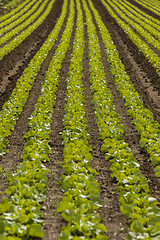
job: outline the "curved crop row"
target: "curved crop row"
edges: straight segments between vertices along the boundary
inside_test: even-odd
[[[159,11],[160,9],[159,10],[160,2],[156,0],[155,0],[151,2],[152,1],[146,0],[139,0],[145,4],[150,6],[154,8]]]
[[[31,9],[30,11],[26,13],[27,17],[30,16],[27,20],[22,23],[15,28],[10,31],[6,34],[1,37],[0,40],[0,46],[2,45],[15,36],[16,36],[24,29],[35,21],[38,16],[42,13],[49,1],[50,0],[45,0],[42,4],[38,9],[37,8],[39,5],[41,1],[42,3],[42,0],[39,0]],[[25,18],[25,16],[24,14],[22,18],[26,19]],[[37,11],[35,13],[33,12],[37,9]],[[31,10],[31,15],[30,13]]]
[[[150,10],[158,15],[160,15],[160,11],[158,10],[157,12],[157,7],[155,8],[154,9],[153,4],[152,6],[150,0],[148,4],[146,1],[138,0],[133,0],[139,3],[141,5]]]
[[[0,23],[3,24],[1,23],[7,19],[12,17],[14,20],[16,18],[19,11],[24,8],[24,6],[28,4],[30,1],[31,0],[27,0],[25,1],[16,8],[10,12],[6,14],[5,15],[0,17]]]
[[[34,0],[30,2],[23,10],[21,14],[23,15],[21,16],[19,16],[18,19],[14,20],[16,21],[11,22],[9,18],[7,22],[6,20],[5,23],[7,24],[3,25],[3,28],[0,29],[0,37],[5,33],[9,31],[17,25],[19,24],[32,14],[34,12],[42,0],[41,1],[39,0],[39,2],[38,0],[39,4],[36,4],[36,6],[37,7],[31,6],[35,4],[35,2],[38,2],[35,0]],[[1,26],[2,27],[2,23]],[[6,25],[8,26],[5,26]]]
[[[117,3],[119,2],[118,1],[112,0],[112,1],[115,5],[113,6],[116,6],[117,5],[119,9],[121,9],[125,15],[124,14],[125,20],[128,19],[127,21],[132,27],[135,22],[139,24],[136,24],[135,27],[137,28],[135,28],[140,34],[142,33],[143,35],[143,29],[146,29],[144,30],[145,36],[148,31],[148,35],[148,36],[146,40],[149,39],[150,42],[148,42],[154,46],[152,47],[158,48],[156,49],[160,50],[160,45],[158,41],[158,46],[157,44],[157,40],[153,40],[155,39],[151,36],[153,35],[154,36],[159,40],[160,40],[160,23],[154,27],[153,25],[149,25],[153,23],[152,22],[146,18],[132,10],[131,9],[127,10],[127,5],[122,2]],[[120,10],[120,15],[123,19],[123,16],[121,16],[121,12]],[[149,34],[150,32],[152,35]],[[128,17],[129,15],[129,19]],[[131,19],[133,20],[130,20]]]
[[[18,167],[17,172],[12,174],[10,178],[10,184],[6,192],[10,197],[8,199],[4,199],[0,205],[1,219],[1,226],[3,226],[3,232],[0,237],[4,240],[6,236],[14,237],[12,238],[17,240],[24,239],[31,239],[31,237],[38,237],[43,238],[43,232],[41,226],[43,222],[40,218],[42,217],[41,210],[42,206],[39,204],[46,199],[47,183],[47,170],[42,162],[49,161],[49,154],[51,150],[49,146],[49,136],[51,132],[52,117],[54,109],[53,106],[55,103],[56,98],[55,94],[57,89],[59,79],[59,75],[63,60],[65,57],[69,44],[69,40],[72,33],[74,22],[74,2],[71,0],[70,13],[65,30],[62,36],[61,41],[57,48],[46,73],[46,76],[41,88],[41,94],[35,106],[35,110],[30,117],[28,123],[29,131],[25,134],[26,142],[24,149],[24,153],[22,157],[23,161]],[[66,13],[66,6],[67,2],[66,0],[62,11]]]
[[[96,30],[93,24],[91,16],[86,4],[83,1],[87,18],[87,24],[89,44],[89,59],[90,73],[91,89],[93,93],[93,102],[95,110],[95,116],[99,131],[99,137],[104,143],[101,149],[105,156],[106,160],[109,160],[111,165],[110,169],[112,173],[111,175],[117,183],[116,191],[119,192],[120,209],[125,217],[130,218],[130,223],[131,231],[128,235],[127,239],[131,240],[140,239],[158,239],[160,236],[159,228],[160,220],[159,222],[160,210],[158,207],[156,199],[151,197],[150,192],[146,178],[142,174],[139,168],[140,167],[129,148],[127,143],[125,143],[123,135],[124,131],[124,127],[121,123],[121,120],[119,114],[117,114],[115,105],[114,105],[111,91],[107,86],[107,82],[103,65],[101,61],[101,55],[100,51],[99,40],[96,34]],[[97,22],[99,22],[101,30],[104,28],[100,18],[91,1],[89,0],[89,4],[95,15]],[[114,52],[113,46],[112,48]]]
[[[157,73],[160,77],[160,59],[158,55],[151,49],[150,48],[146,42],[141,39],[130,27],[115,14],[107,3],[103,0],[101,0],[101,1],[106,8],[107,10],[114,19],[115,17],[115,19],[120,26],[132,41],[138,47],[140,51],[142,51],[145,56],[156,70]]]
[[[117,1],[114,1],[107,0],[107,4],[108,2],[113,8],[115,12],[116,10],[116,15],[118,14],[128,25],[129,26],[134,29],[150,44],[159,51],[160,51],[160,42],[153,37],[152,35],[156,35],[157,38],[160,39],[160,33],[155,29],[146,24],[142,24],[144,23],[139,20],[141,19],[139,19],[134,16],[133,15],[134,21],[130,19],[131,18],[132,18],[132,14],[127,12],[121,5],[122,4],[118,4]],[[124,12],[121,11],[120,8],[123,9]],[[129,13],[129,17],[130,17],[129,19],[128,16]],[[138,35],[136,36],[140,38]],[[114,3],[116,2],[116,5]],[[117,4],[118,7],[116,7]],[[147,28],[147,30],[144,29]],[[151,34],[149,33],[150,31],[151,33]],[[140,26],[142,25],[143,27]],[[139,23],[136,23],[137,22]]]
[[[45,11],[37,20],[21,33],[10,42],[4,46],[4,47],[0,49],[0,60],[3,59],[4,56],[10,52],[17,46],[27,37],[43,22],[50,12],[52,8],[55,1],[56,0],[51,0],[48,5]],[[35,14],[40,15],[36,13],[42,10],[39,9]],[[45,0],[45,2],[43,4],[47,2],[47,0]],[[42,5],[41,6],[42,8]]]
[[[160,30],[159,23],[160,21],[157,19],[156,19],[149,15],[144,12],[137,7],[130,3],[126,0],[123,0],[124,3],[121,2],[128,10],[134,13],[140,18],[144,21],[152,26],[157,29]]]
[[[97,17],[99,15],[96,15],[97,18],[97,23],[100,29],[100,33],[106,49],[106,53],[109,61],[111,65],[111,71],[113,78],[122,98],[125,102],[125,105],[127,109],[127,113],[133,121],[139,134],[141,137],[140,143],[141,147],[144,147],[147,152],[148,152],[150,156],[150,160],[151,160],[154,166],[156,166],[156,176],[160,178],[160,134],[159,125],[154,119],[153,113],[147,109],[143,106],[143,102],[137,91],[135,89],[133,84],[131,83],[130,78],[127,74],[124,66],[121,61],[119,57],[118,51],[113,43],[108,31],[104,25],[100,18]]]
[[[23,107],[28,99],[29,93],[34,83],[34,81],[40,69],[42,64],[53,45],[59,33],[65,17],[66,15],[66,7],[64,12],[64,9],[54,28],[45,42],[37,53],[33,58],[29,64],[27,68],[25,68],[25,69],[22,76],[18,79],[15,89],[14,89],[10,98],[3,106],[2,110],[0,113],[0,155],[4,155],[6,152],[6,146],[7,146],[9,142],[6,138],[11,134],[11,130],[13,130],[17,120],[23,109]]]
[[[73,45],[72,57],[70,62],[70,66],[67,78],[67,87],[65,111],[63,122],[65,130],[62,132],[64,146],[64,150],[63,157],[64,155],[63,169],[64,173],[62,177],[62,189],[64,192],[63,198],[57,209],[58,212],[62,212],[62,216],[68,223],[68,225],[62,229],[59,239],[106,239],[104,233],[106,230],[104,226],[100,222],[100,216],[96,211],[101,205],[99,186],[95,179],[96,171],[91,168],[90,163],[92,159],[92,155],[90,154],[91,148],[89,145],[88,140],[89,136],[88,131],[87,121],[85,117],[84,94],[84,89],[82,81],[82,77],[84,44],[84,37],[83,16],[79,1],[77,0],[77,12],[78,10],[77,24],[75,38]]]
[[[140,1],[149,6],[156,9],[156,10],[160,10],[158,9],[160,5],[159,1],[155,0],[151,2],[152,1],[146,0],[140,0]]]

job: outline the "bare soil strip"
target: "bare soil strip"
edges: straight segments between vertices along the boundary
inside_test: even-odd
[[[69,64],[71,56],[76,27],[76,23],[73,29],[69,48],[66,54],[65,60],[64,60],[60,74],[60,78],[58,88],[56,94],[56,103],[54,107],[53,121],[52,126],[52,131],[50,137],[50,145],[53,150],[51,156],[50,155],[51,162],[48,162],[44,165],[51,171],[48,175],[48,192],[46,200],[44,203],[46,209],[44,212],[44,240],[57,240],[62,227],[62,226],[66,225],[66,222],[56,210],[57,203],[61,201],[63,197],[63,193],[61,190],[61,177],[63,173],[62,165],[63,161],[63,147],[62,142],[63,140],[61,134],[63,131],[63,124],[62,120],[64,115],[64,108],[66,101],[65,102],[66,92],[66,79],[69,68]],[[77,17],[77,12],[75,8],[75,22]]]
[[[155,176],[155,169],[150,161],[149,163],[148,160],[148,155],[144,151],[139,145],[140,138],[137,131],[129,118],[128,118],[126,109],[123,100],[119,97],[119,92],[114,84],[113,78],[109,76],[110,69],[102,40],[100,36],[100,34],[98,34],[101,48],[101,52],[104,66],[106,71],[108,74],[108,84],[112,92],[112,94],[114,98],[114,102],[117,108],[117,111],[120,115],[122,120],[122,124],[124,125],[126,129],[125,134],[125,139],[129,146],[132,150],[135,157],[136,157],[137,161],[140,165],[140,169],[142,173],[146,178],[148,181],[148,185],[149,185],[152,196],[156,198],[158,202],[158,206],[160,206],[160,196],[159,198],[160,190],[160,179]],[[124,64],[127,69],[126,70],[128,69],[128,62],[129,62],[127,58],[124,54],[123,44],[119,41],[118,50],[119,51],[121,47],[121,54],[123,51],[123,54],[126,60]],[[115,35],[113,36],[111,33],[111,26],[110,29],[108,27],[110,22],[104,21],[111,34],[114,38],[112,38],[116,45],[117,46],[115,39]],[[131,78],[133,72],[127,71],[127,72]],[[97,3],[97,5],[95,3],[96,9],[98,5]],[[113,27],[112,25],[112,29],[114,29]],[[139,78],[140,82],[141,78]],[[98,28],[97,31],[98,33]],[[137,74],[139,77],[138,73]]]
[[[149,15],[159,20],[160,20],[160,16],[150,10],[146,8],[140,4],[136,2],[133,0],[126,0],[129,2],[133,5],[134,5],[139,8],[139,9],[143,11]]]
[[[0,62],[0,111],[5,101],[7,101],[8,100],[15,86],[17,81],[22,74],[24,70],[27,66],[30,61],[40,48],[43,44],[54,27],[56,23],[57,19],[60,15],[62,7],[63,0],[56,0],[50,13],[42,24],[29,36],[18,46],[10,53],[5,56],[4,57]]]
[[[47,57],[44,61],[38,74],[36,78],[33,86],[31,90],[27,101],[24,107],[23,111],[18,120],[14,130],[9,138],[10,142],[10,145],[8,149],[10,151],[4,157],[0,156],[1,166],[3,170],[4,168],[4,172],[1,176],[0,190],[2,193],[0,200],[2,200],[2,199],[5,195],[4,191],[8,185],[5,181],[6,177],[5,174],[9,175],[10,169],[12,172],[16,170],[17,165],[21,162],[21,157],[23,153],[23,150],[25,142],[23,138],[24,134],[27,132],[28,128],[27,129],[28,118],[34,110],[34,107],[41,92],[41,84],[43,81],[45,77],[45,73],[48,68],[49,64],[61,38],[61,36],[65,27],[68,15],[67,15],[58,37],[54,45],[50,51]]]

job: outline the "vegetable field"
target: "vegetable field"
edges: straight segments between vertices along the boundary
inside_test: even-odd
[[[6,5],[13,10],[0,16],[0,240],[13,240],[42,239],[47,240],[66,239],[129,240],[160,240],[160,234],[160,4],[158,0],[151,1],[147,0],[28,0],[24,1],[11,1]]]

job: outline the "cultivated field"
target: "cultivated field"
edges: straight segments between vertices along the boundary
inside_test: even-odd
[[[151,1],[146,0],[27,0],[19,2],[18,6],[8,13],[0,16],[0,193],[0,239],[4,240],[37,239],[52,240],[61,239],[75,239],[120,240],[124,239],[133,240],[141,239],[150,240],[160,240],[160,234],[160,57],[160,4],[158,0]]]

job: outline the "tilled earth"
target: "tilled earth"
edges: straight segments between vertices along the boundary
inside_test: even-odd
[[[127,233],[129,229],[129,220],[124,218],[119,208],[118,195],[114,193],[116,186],[110,175],[109,164],[100,150],[102,142],[98,138],[98,129],[95,122],[94,111],[92,103],[92,94],[90,89],[89,74],[88,49],[88,39],[85,23],[85,48],[83,60],[84,65],[83,74],[83,81],[85,89],[85,97],[86,115],[90,129],[90,143],[93,149],[92,153],[93,157],[92,167],[98,171],[97,180],[100,184],[101,188],[101,196],[103,207],[99,210],[101,215],[102,223],[106,226],[108,239],[113,240],[119,240],[126,239]],[[51,155],[52,162],[46,163],[46,166],[51,170],[48,176],[48,193],[46,201],[43,205],[47,208],[44,211],[44,226],[45,240],[57,240],[61,229],[66,223],[62,218],[60,214],[56,212],[56,204],[61,201],[63,193],[62,194],[60,183],[63,172],[62,168],[63,156],[63,149],[61,133],[63,130],[62,120],[64,115],[66,84],[65,80],[68,72],[76,25],[74,25],[70,46],[65,59],[63,63],[60,75],[59,86],[56,95],[56,103],[54,107],[52,130],[50,138],[53,151]],[[154,114],[155,119],[160,123],[160,79],[155,70],[138,49],[131,41],[103,6],[100,0],[92,0],[102,18],[119,52],[120,57],[130,78],[143,100],[145,107],[151,110]],[[4,104],[8,100],[15,86],[17,81],[32,58],[40,48],[55,25],[61,11],[63,0],[56,0],[52,10],[46,19],[37,29],[9,54],[4,57],[0,62],[0,110]],[[58,45],[65,26],[69,11],[68,6],[68,13],[57,40],[43,64],[39,73],[36,78],[35,82],[23,111],[12,134],[9,138],[10,140],[9,153],[0,159],[2,168],[4,169],[4,173],[1,177],[0,190],[2,192],[1,199],[5,196],[5,189],[8,185],[6,178],[10,171],[14,171],[18,163],[21,162],[21,156],[23,153],[24,142],[23,135],[28,131],[27,126],[28,118],[34,110],[34,106],[40,94],[41,84],[45,76],[45,72]],[[117,107],[117,112],[121,115],[122,123],[126,127],[125,139],[141,167],[140,168],[145,177],[147,178],[151,193],[153,197],[157,198],[158,206],[160,206],[160,181],[155,175],[153,166],[148,160],[148,156],[139,145],[140,138],[134,126],[131,122],[126,113],[126,109],[124,103],[121,99],[112,78],[109,65],[102,40],[97,26],[93,17],[99,39],[101,49],[102,59],[106,73],[106,77],[110,88],[114,97],[114,102]],[[141,7],[143,11],[160,20],[159,16],[154,14],[143,7]],[[140,8],[138,4],[131,0],[129,1]],[[85,13],[84,15],[84,24],[85,22]]]

